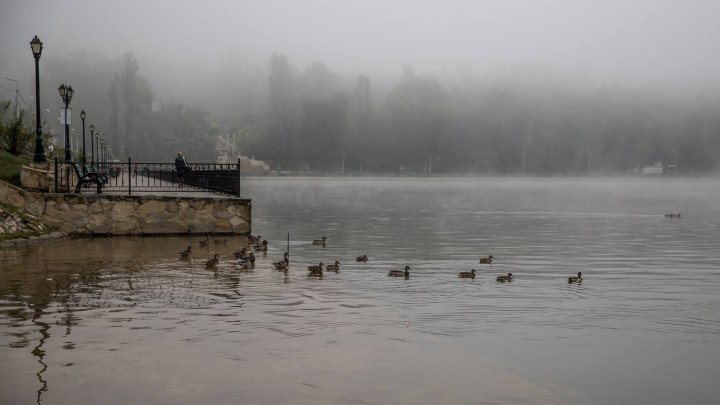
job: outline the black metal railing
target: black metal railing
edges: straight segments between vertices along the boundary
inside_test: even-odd
[[[96,173],[103,179],[102,192],[116,194],[120,193],[131,195],[135,193],[169,193],[218,192],[236,196],[240,196],[240,160],[236,164],[190,163],[187,170],[177,170],[174,163],[164,163],[134,162],[129,158],[127,162],[101,162],[94,165],[74,162],[85,173]],[[60,162],[55,158],[55,193],[73,193],[79,179],[72,165],[64,162]],[[80,192],[95,192],[96,187],[91,184],[83,184]]]

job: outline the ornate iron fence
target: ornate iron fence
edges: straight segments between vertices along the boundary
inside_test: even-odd
[[[96,173],[102,177],[103,181],[102,191],[115,194],[168,193],[218,192],[231,195],[240,196],[240,161],[232,164],[200,163],[189,164],[189,170],[177,172],[174,163],[134,162],[129,158],[127,162],[101,162],[94,165],[74,162],[84,173]],[[55,193],[74,193],[79,178],[71,164],[59,161],[55,158]],[[96,187],[91,184],[83,184],[80,192],[96,192]]]

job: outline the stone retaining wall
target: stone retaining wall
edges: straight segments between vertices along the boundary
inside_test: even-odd
[[[128,196],[99,194],[63,194],[41,193],[21,189],[0,180],[0,202],[14,206],[35,217],[44,225],[53,226],[66,233],[80,235],[139,235],[195,233],[200,234],[212,233],[217,234],[249,234],[251,230],[251,200],[231,197],[215,198],[164,196]]]

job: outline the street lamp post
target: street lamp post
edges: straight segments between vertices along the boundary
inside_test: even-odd
[[[83,138],[82,147],[82,163],[86,165],[86,159],[85,138],[85,123],[86,113],[83,109],[80,114],[82,122],[82,140]]]
[[[674,176],[677,176],[677,167],[678,169],[677,162],[677,151],[674,147],[672,150],[674,154]]]
[[[99,147],[100,143],[99,137],[100,133],[100,131],[97,131],[95,134],[95,157],[96,163],[100,163]]]
[[[32,51],[34,56],[35,62],[36,90],[36,137],[34,158],[34,162],[45,162],[46,160],[43,143],[42,136],[40,104],[39,65],[39,60],[42,52],[43,44],[36,35],[30,43]]]
[[[62,83],[58,90],[61,97],[65,104],[64,116],[65,124],[65,161],[68,162],[72,161],[70,146],[69,124],[68,117],[68,112],[69,104],[73,96],[74,92],[71,86],[66,86]]]
[[[94,134],[95,128],[94,124],[91,124],[90,127],[91,136],[90,134],[91,144],[91,165],[94,165],[94,159],[95,161],[94,154]]]

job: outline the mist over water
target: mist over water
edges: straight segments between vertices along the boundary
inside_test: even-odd
[[[43,403],[103,402],[108,403],[397,403],[627,403],[644,404],[713,403],[720,395],[713,377],[718,374],[720,272],[718,186],[716,180],[608,179],[298,179],[276,178],[243,181],[243,195],[253,199],[253,231],[270,241],[270,248],[251,271],[240,270],[230,255],[246,242],[240,236],[202,249],[196,237],[83,239],[1,250],[0,297],[0,352],[2,356],[0,392],[13,403],[34,403],[39,393]],[[319,279],[306,277],[306,265],[341,261],[342,270]],[[285,249],[290,233],[291,270],[287,275],[271,267]],[[410,279],[387,277],[387,271],[400,269],[411,265]],[[206,269],[204,264],[216,252],[222,256],[217,271]],[[180,261],[177,254],[189,244],[194,247],[191,261]],[[512,272],[517,278],[510,284],[495,283],[495,276]],[[458,271],[478,270],[476,279],[458,279]],[[567,284],[567,277],[583,271],[583,284]],[[327,236],[328,246],[312,246],[312,239]],[[478,264],[478,258],[492,253],[494,264]],[[668,212],[683,212],[680,219],[663,217]],[[354,262],[363,253],[371,258],[367,263]]]

